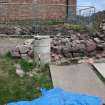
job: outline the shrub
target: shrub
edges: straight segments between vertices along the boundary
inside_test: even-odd
[[[55,25],[61,24],[65,23],[61,20],[50,20],[46,23],[49,25]]]
[[[10,52],[7,52],[4,57],[7,58],[13,59],[11,58],[13,58]]]
[[[84,31],[84,29],[81,25],[71,24],[64,24],[64,26],[65,28],[77,31]]]
[[[4,57],[0,57],[0,88],[1,86],[0,91],[0,105],[3,105],[10,102],[25,100],[31,100],[36,98],[40,96],[41,95],[40,90],[40,88],[48,88],[46,89],[52,88],[52,82],[50,77],[49,79],[48,66],[48,65],[43,66],[43,71],[39,77],[39,74],[37,75],[32,76],[34,77],[30,77],[26,75],[24,77],[20,78],[20,77],[16,75],[16,71],[15,64],[18,63],[19,63],[26,72],[26,70],[28,71],[34,67],[33,63],[29,63],[29,62],[23,59],[17,59],[19,60],[12,59],[8,59],[8,57],[10,57],[9,53]]]
[[[20,63],[21,67],[25,72],[28,71],[32,70],[34,68],[34,64],[27,61],[23,59],[21,59],[19,63]]]

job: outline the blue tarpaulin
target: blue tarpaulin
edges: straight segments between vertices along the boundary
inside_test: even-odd
[[[95,96],[90,96],[82,94],[75,93],[69,92],[67,92],[59,88],[56,88],[52,89],[48,91],[42,89],[41,92],[42,90],[42,96],[39,98],[32,101],[20,101],[22,102],[10,103],[6,105],[102,105],[102,102],[100,98]]]

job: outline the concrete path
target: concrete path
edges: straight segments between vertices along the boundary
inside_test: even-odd
[[[50,67],[52,79],[54,87],[59,87],[64,89],[65,90],[75,92],[84,93],[86,94],[98,96],[102,98],[105,103],[105,85],[98,77],[92,69],[90,65],[86,64],[78,64],[78,65],[62,66],[57,66],[51,65]]]

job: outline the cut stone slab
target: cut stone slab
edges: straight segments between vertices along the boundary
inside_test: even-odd
[[[105,63],[94,63],[93,65],[96,69],[102,76],[105,80]]]
[[[92,70],[92,66],[87,64],[76,64],[74,65],[69,65],[61,66],[51,65],[50,68],[51,75],[53,83],[54,88],[55,87],[59,87],[64,89],[65,90],[73,92],[77,92],[86,94],[91,95],[97,96],[101,97],[104,103],[105,103],[105,84],[103,83],[95,72],[96,71]]]

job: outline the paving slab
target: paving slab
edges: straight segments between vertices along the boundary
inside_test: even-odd
[[[73,92],[77,92],[85,94],[98,96],[102,98],[103,102],[105,102],[105,83],[102,83],[104,82],[100,80],[100,79],[96,74],[91,66],[87,64],[79,64],[75,65],[61,66],[51,65],[50,68],[51,74],[54,87],[59,87],[64,89],[65,90]]]
[[[105,80],[105,63],[94,63],[93,65],[96,69],[102,76]]]

